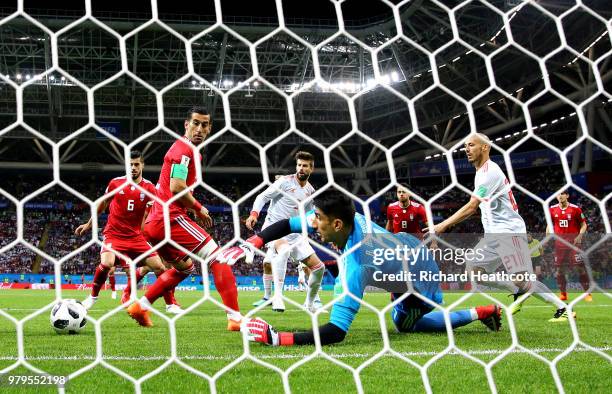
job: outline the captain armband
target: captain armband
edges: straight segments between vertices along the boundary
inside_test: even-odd
[[[186,180],[187,178],[188,170],[187,166],[186,166],[182,164],[172,164],[171,168],[170,177],[172,178]]]

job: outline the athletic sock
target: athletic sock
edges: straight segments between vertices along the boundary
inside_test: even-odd
[[[307,306],[311,306],[318,294],[320,287],[325,271],[325,266],[321,261],[318,264],[311,268],[311,272],[309,276],[308,282],[307,297],[306,296]]]
[[[182,271],[178,271],[176,268],[172,268],[166,271],[161,275],[157,279],[147,291],[144,297],[152,304],[165,292],[174,288],[182,281],[195,271],[195,267],[192,263],[188,268]]]
[[[581,273],[579,277],[580,282],[584,290],[586,291],[588,290],[590,286],[590,282],[589,277],[586,271],[585,271]]]
[[[238,303],[238,294],[235,277],[230,266],[226,264],[222,264],[216,261],[209,265],[212,273],[215,286],[220,295],[225,306],[232,310],[227,313],[235,320],[240,320],[239,313],[240,309]]]
[[[559,290],[561,293],[565,293],[567,290],[567,282],[566,277],[564,272],[560,272],[556,275],[556,279],[558,286]]]
[[[547,303],[555,305],[558,309],[565,308],[566,304],[553,294],[551,290],[545,285],[542,282],[536,281],[532,282],[529,282],[529,289],[535,297]]]
[[[285,277],[286,273],[287,265],[287,261],[291,248],[284,244],[271,261],[273,278],[275,290],[274,288],[274,294],[282,298]]]
[[[271,297],[271,291],[272,287],[273,275],[269,274],[263,274],[262,278],[263,278],[264,291],[264,295],[263,298],[268,299]]]
[[[127,287],[123,290],[123,297],[129,297],[131,292],[131,279],[128,275]],[[144,276],[141,271],[142,267],[136,267],[135,271],[136,283],[139,283],[140,281]]]
[[[111,290],[111,291],[115,292],[115,288],[116,282],[114,273],[109,275],[108,276],[109,283]]]
[[[437,312],[430,312],[422,316],[415,324],[413,328],[413,332],[435,332],[446,331],[446,327],[443,312],[435,311]],[[449,313],[452,329],[457,328],[468,324],[474,321],[471,310],[461,310],[455,311]]]
[[[103,265],[99,264],[96,269],[93,280],[93,284],[91,292],[91,297],[98,297],[101,288],[106,281],[110,268]]]

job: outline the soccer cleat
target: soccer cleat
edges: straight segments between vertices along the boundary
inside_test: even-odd
[[[262,305],[268,301],[268,298],[265,298],[265,297],[257,301],[252,304],[253,306],[258,307]]]
[[[97,297],[92,297],[94,296],[89,295],[82,303],[86,310],[88,310],[94,305],[97,300]]]
[[[312,313],[314,313],[318,311],[320,311],[320,313],[328,313],[328,311],[324,309],[323,310],[323,305],[321,301],[319,299],[315,299],[312,304],[313,305],[308,306],[306,302],[304,303],[304,307]]]
[[[593,302],[593,298],[591,294],[590,293],[586,295],[584,299],[585,302]]]
[[[567,301],[568,299],[567,292],[561,292],[559,296],[559,299],[562,301]]]
[[[183,313],[184,311],[179,305],[175,304],[170,304],[172,305],[166,305],[166,313],[168,314],[172,314],[177,315]]]
[[[116,299],[117,297],[116,291],[112,291],[111,296],[112,299]]]
[[[240,331],[242,321],[237,321],[233,319],[229,318],[228,317],[227,331]]]
[[[518,293],[509,295],[508,297],[513,297],[514,299],[513,304],[510,305],[510,311],[512,315],[514,315],[520,311],[521,311],[523,304],[524,300],[516,304],[516,300],[526,293],[519,291]]]
[[[554,317],[547,321],[555,323],[560,322],[564,322],[569,320],[569,316],[567,312],[566,308],[560,308],[555,312]],[[572,315],[575,320],[576,318],[576,312],[572,312]]]
[[[278,297],[274,297],[272,301],[272,307],[273,311],[278,312],[284,312],[286,308],[285,309],[285,304],[282,298]]]
[[[502,310],[499,306],[495,305],[489,305],[487,306],[480,306],[476,307],[476,311],[478,315],[478,319],[491,331],[499,331],[501,328],[501,322]]]
[[[127,309],[128,314],[139,323],[142,327],[152,327],[153,323],[149,316],[149,311],[142,308],[139,302],[135,302],[130,305]]]

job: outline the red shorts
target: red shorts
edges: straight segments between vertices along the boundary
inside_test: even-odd
[[[189,217],[181,215],[170,219],[170,238],[176,243],[186,250],[196,255],[201,249],[212,241],[214,244],[214,241],[210,235]],[[164,241],[164,220],[153,220],[145,223],[145,225],[143,233],[145,237],[153,246]],[[169,262],[174,262],[183,260],[188,256],[186,252],[177,248],[169,243],[167,243],[158,249],[163,259]]]
[[[573,266],[580,265],[584,262],[576,260],[577,254],[573,249],[563,248],[556,247],[554,255],[554,264],[556,267],[563,266],[567,266],[571,267]]]
[[[118,252],[132,259],[136,259],[140,255],[144,254],[152,249],[151,245],[146,240],[142,234],[140,236],[127,239],[109,236],[105,236],[103,243],[105,244],[101,249],[100,254],[114,251]],[[129,267],[126,261],[117,256],[116,255],[117,263],[124,267],[124,268]],[[147,257],[154,257],[158,255],[156,251],[148,253]],[[144,259],[139,262],[139,266],[144,263]]]

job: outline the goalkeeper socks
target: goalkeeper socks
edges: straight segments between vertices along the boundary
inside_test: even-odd
[[[307,297],[306,299],[308,307],[313,303],[318,294],[322,280],[325,270],[325,265],[321,262],[312,267],[311,270],[308,281]]]
[[[214,261],[210,266],[210,270],[212,271],[214,283],[216,288],[220,295],[225,306],[235,312],[239,312],[238,298],[238,294],[235,277],[232,271],[231,266]],[[234,315],[230,312],[228,313]]]
[[[115,287],[116,283],[114,272],[113,274],[108,275],[109,284],[110,284],[111,291],[115,291]]]
[[[272,287],[273,275],[264,273],[262,277],[263,279],[264,290],[264,294],[263,298],[268,299],[271,297],[271,291]]]
[[[430,312],[422,316],[413,326],[413,332],[439,332],[446,331],[446,327],[443,312],[435,311],[437,312]],[[450,320],[452,329],[457,328],[468,324],[475,320],[471,310],[460,310],[458,311],[454,311],[449,313]]]
[[[565,272],[560,272],[556,274],[556,279],[559,289],[559,290],[561,293],[565,293],[567,290],[567,283],[566,279]]]
[[[93,280],[93,284],[91,294],[92,297],[98,297],[101,288],[106,281],[110,268],[103,265],[99,264],[96,269]]]
[[[165,292],[173,289],[182,281],[195,271],[195,267],[192,263],[188,268],[183,271],[179,271],[175,268],[171,268],[160,275],[150,288],[146,291],[145,297],[151,305]]]

